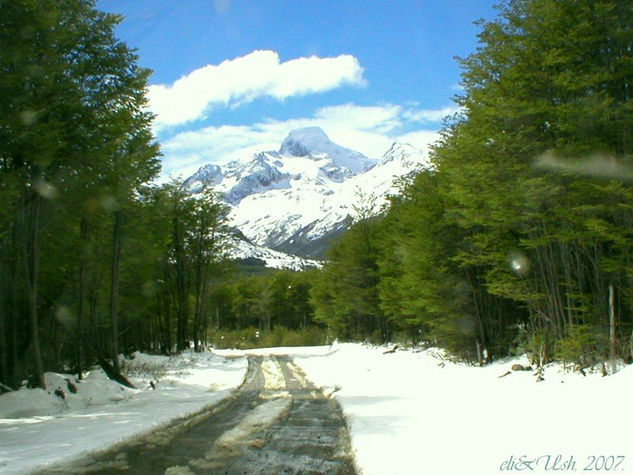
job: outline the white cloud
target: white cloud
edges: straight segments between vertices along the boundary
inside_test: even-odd
[[[352,103],[318,109],[311,117],[300,118],[283,121],[267,120],[251,125],[207,127],[194,131],[180,133],[163,142],[163,174],[187,177],[201,166],[210,162],[223,163],[233,159],[247,158],[257,151],[268,150],[277,150],[283,140],[292,129],[311,126],[320,126],[334,142],[374,158],[380,158],[389,148],[394,141],[409,143],[422,150],[427,150],[428,146],[439,138],[438,130],[421,127],[419,123],[410,118],[419,116],[414,109],[406,109],[401,106],[389,104],[378,106],[359,106]],[[431,111],[425,111],[427,115],[432,116]]]
[[[218,65],[208,65],[193,71],[169,85],[153,85],[149,87],[148,94],[150,108],[157,116],[154,124],[159,128],[163,126],[180,124],[202,118],[207,110],[218,105],[233,106],[249,102],[259,97],[267,96],[282,100],[290,97],[311,94],[331,90],[345,84],[360,86],[365,84],[363,77],[363,69],[355,57],[348,55],[340,55],[336,57],[322,58],[316,56],[296,58],[282,63],[275,51],[258,50],[242,57],[224,61]]]
[[[396,141],[404,143],[408,143],[412,145],[421,150],[428,150],[429,146],[439,140],[440,136],[439,131],[431,130],[416,130],[396,137]]]
[[[415,122],[424,123],[441,122],[446,116],[451,116],[460,111],[460,108],[456,106],[449,106],[439,109],[433,109],[411,110],[405,112],[405,116],[407,119]]]
[[[359,106],[352,104],[344,104],[344,105],[325,107],[318,110],[315,115],[315,119],[327,123],[340,123],[343,117],[345,124],[349,129],[369,130],[386,133],[402,125],[402,117],[403,111],[401,106],[388,104],[380,106]]]

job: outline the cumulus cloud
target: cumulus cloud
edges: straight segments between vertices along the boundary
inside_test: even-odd
[[[262,150],[277,150],[283,140],[292,129],[313,126],[321,127],[334,142],[374,158],[380,158],[389,148],[394,141],[409,143],[424,151],[439,138],[438,130],[424,128],[410,118],[415,116],[415,110],[396,105],[388,104],[380,106],[362,106],[351,104],[319,108],[312,116],[282,121],[266,120],[250,125],[206,127],[198,130],[180,133],[163,142],[163,174],[187,177],[201,166],[210,162],[223,163],[235,159],[245,159]]]
[[[321,58],[316,56],[304,57],[281,62],[279,55],[274,51],[258,50],[242,57],[224,61],[217,65],[208,65],[195,70],[171,84],[152,85],[148,88],[149,107],[156,115],[155,125],[159,128],[164,126],[181,124],[203,118],[206,111],[215,106],[233,106],[253,101],[255,98],[266,96],[281,100],[294,96],[298,96],[328,91],[346,84],[358,86],[364,85],[363,70],[356,58],[350,55],[340,55],[336,57]]]

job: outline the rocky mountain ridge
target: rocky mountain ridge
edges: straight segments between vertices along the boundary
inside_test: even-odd
[[[377,207],[385,203],[388,195],[397,192],[396,179],[428,164],[427,155],[408,144],[394,143],[381,159],[373,159],[334,143],[319,127],[292,130],[277,151],[264,151],[256,153],[248,160],[236,160],[223,165],[209,164],[202,167],[183,183],[194,194],[209,185],[220,193],[231,208],[229,216],[230,224],[246,236],[251,245],[292,254],[303,258],[322,259],[329,239],[345,230],[353,220],[353,206],[361,196],[375,196]]]

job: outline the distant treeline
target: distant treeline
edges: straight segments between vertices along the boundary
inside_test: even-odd
[[[461,111],[448,120],[432,153],[432,168],[409,178],[387,212],[377,219],[361,219],[331,250],[329,259],[311,291],[317,320],[328,324],[341,338],[388,340],[398,335],[444,347],[461,357],[482,362],[516,351],[528,351],[540,364],[555,357],[585,365],[631,355],[633,320],[633,23],[631,0],[512,0],[501,2],[497,20],[480,23],[479,48],[470,56],[460,59],[463,91],[455,98]]]

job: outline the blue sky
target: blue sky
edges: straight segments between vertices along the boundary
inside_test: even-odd
[[[443,116],[455,110],[451,99],[459,90],[459,68],[454,56],[466,56],[477,47],[475,19],[494,19],[493,0],[98,0],[97,8],[125,16],[116,34],[139,52],[139,65],[152,69],[149,93],[151,109],[156,113],[155,132],[163,151],[163,175],[189,175],[203,164],[247,156],[260,149],[275,149],[292,128],[320,125],[333,141],[378,159],[394,141],[406,141],[422,148],[435,139]]]

